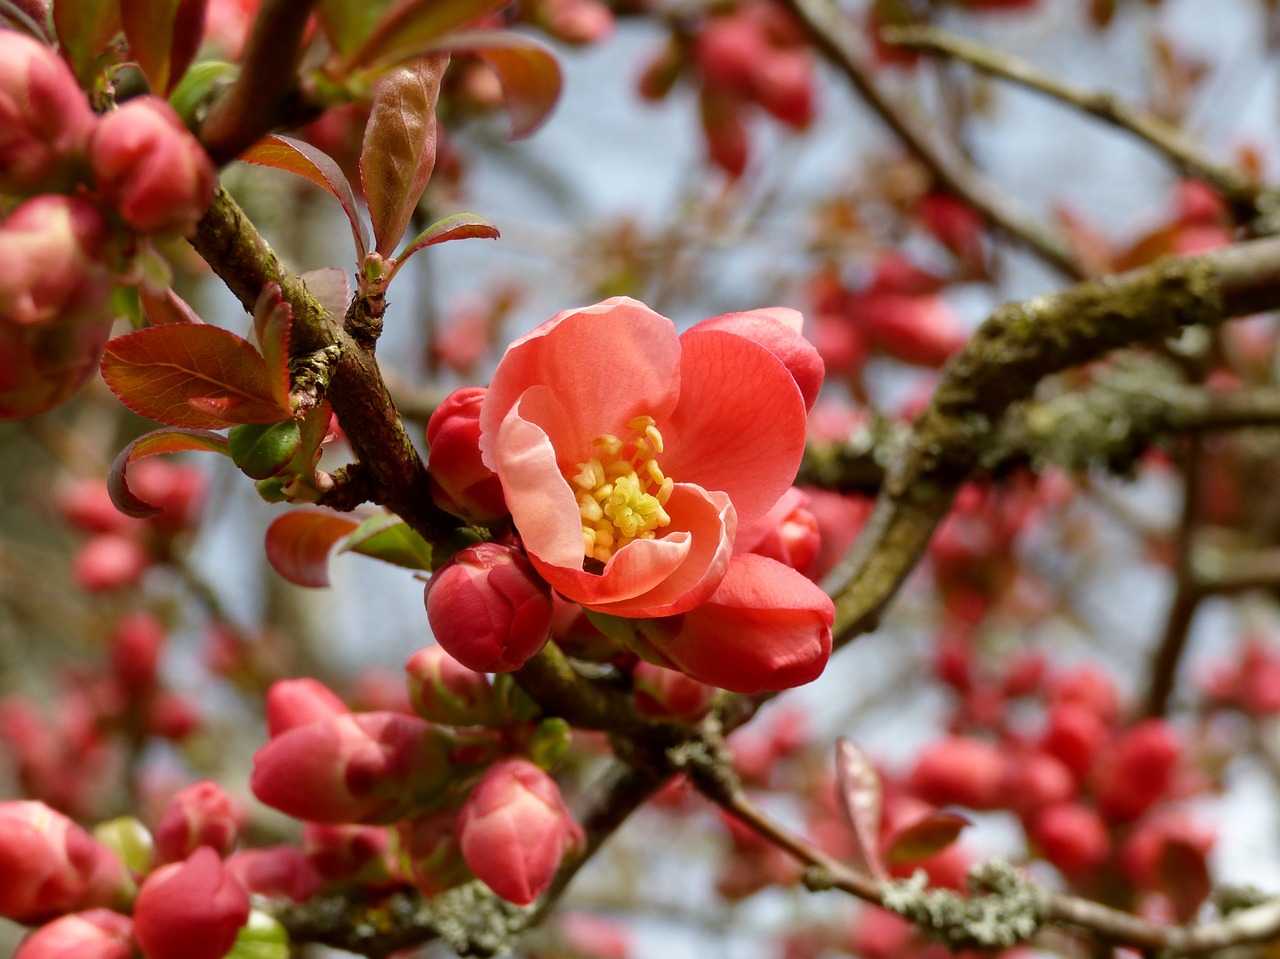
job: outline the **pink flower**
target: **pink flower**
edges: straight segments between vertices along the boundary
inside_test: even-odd
[[[179,791],[170,801],[155,831],[155,842],[158,862],[165,863],[184,859],[199,846],[209,846],[221,855],[227,855],[235,845],[239,828],[239,818],[231,799],[219,785],[211,780],[202,780]]]
[[[555,781],[539,768],[526,760],[514,759],[495,764],[476,785],[458,815],[457,831],[464,858],[473,872],[502,898],[519,905],[528,905],[548,889],[564,855],[582,844],[585,835],[566,809]]]
[[[483,522],[504,517],[507,512],[498,476],[482,462],[479,450],[480,412],[486,390],[481,387],[467,387],[452,392],[431,415],[426,428],[426,439],[430,450],[428,466],[433,498],[442,509],[473,522]]]
[[[0,888],[0,915],[24,923],[73,909],[104,904],[120,891],[125,882],[123,868],[117,856],[64,815],[37,801],[8,801],[0,804]]]
[[[95,182],[106,200],[117,207],[124,220],[133,228],[148,233],[176,231],[190,233],[212,199],[216,177],[212,162],[197,139],[184,127],[176,112],[164,100],[148,96],[132,100],[100,120],[89,145]]]
[[[520,551],[494,543],[481,543],[462,550],[432,576],[425,597],[428,620],[437,642],[462,665],[479,672],[508,672],[516,669],[545,645],[551,634],[552,605],[549,591]]]
[[[94,909],[60,917],[35,931],[23,941],[14,954],[14,959],[130,959],[134,954],[131,938],[132,922],[130,918],[106,909]]]
[[[102,261],[110,237],[107,221],[97,209],[86,201],[59,195],[44,195],[22,202],[0,225],[0,260],[5,266],[0,275],[0,326],[80,322],[110,322],[112,318],[108,302],[112,280]]]
[[[134,934],[141,951],[150,959],[222,959],[233,946],[240,928],[248,921],[250,910],[248,895],[211,848],[201,847],[183,862],[162,866],[149,875],[140,888],[134,909]]]
[[[275,737],[291,729],[325,719],[351,713],[348,708],[338,696],[317,680],[309,677],[303,677],[295,679],[278,680],[269,688],[266,698],[266,717],[269,735]]]
[[[557,592],[589,609],[629,618],[668,616],[692,610],[711,596],[727,572],[737,527],[763,516],[792,483],[804,448],[806,407],[821,381],[821,360],[799,334],[801,318],[795,311],[776,309],[718,317],[677,336],[672,322],[634,300],[620,296],[587,308],[565,311],[510,346],[497,369],[480,413],[483,462],[498,474],[515,526],[535,567]]]
[[[13,193],[55,192],[66,185],[77,158],[83,152],[96,118],[67,64],[50,47],[8,28],[0,32],[0,192]]]

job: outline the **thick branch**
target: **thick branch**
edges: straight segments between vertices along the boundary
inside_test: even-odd
[[[361,349],[321,307],[301,279],[285,267],[231,197],[221,188],[190,242],[250,312],[261,290],[269,283],[277,283],[293,309],[291,348],[294,355],[316,353],[336,346],[336,356],[329,380],[328,398],[362,466],[362,476],[373,501],[389,508],[431,542],[447,539],[459,521],[438,509],[430,496],[426,468],[404,428],[373,356]]]
[[[989,318],[948,366],[928,410],[918,419],[904,453],[891,468],[872,516],[850,553],[824,584],[837,600],[836,636],[840,644],[875,627],[883,610],[918,561],[961,484],[980,463],[982,452],[995,439],[1000,421],[1013,403],[1029,396],[1044,376],[1099,358],[1115,348],[1175,335],[1180,329],[1280,306],[1280,241],[1269,239],[1234,246],[1195,257],[1164,260],[1143,270],[1078,285],[1058,293],[1003,307]]]
[[[1112,94],[1079,89],[1041,72],[1023,60],[931,26],[885,28],[884,38],[889,42],[921,52],[957,58],[984,72],[1004,78],[1067,104],[1132,134],[1165,156],[1184,174],[1207,183],[1226,200],[1241,222],[1253,221],[1263,212],[1265,193],[1259,185],[1231,168],[1215,162],[1196,144],[1175,127],[1159,118],[1128,105]]]
[[[929,168],[942,188],[964,199],[989,223],[1071,278],[1082,279],[1089,274],[1063,240],[1013,204],[1006,193],[995,188],[952,146],[934,136],[927,125],[894,104],[876,84],[871,72],[858,53],[858,33],[848,19],[831,0],[784,0],[810,34],[815,44],[844,74],[858,93],[914,155]]]

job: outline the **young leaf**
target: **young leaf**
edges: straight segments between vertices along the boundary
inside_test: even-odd
[[[344,55],[353,51],[372,31],[382,17],[392,5],[393,0],[319,0],[316,6],[316,16],[322,31],[333,49]]]
[[[1209,873],[1204,851],[1185,839],[1175,836],[1168,836],[1162,843],[1156,864],[1156,878],[1159,888],[1169,899],[1178,922],[1185,923],[1194,919],[1200,907],[1213,891],[1212,878]]]
[[[238,468],[252,479],[261,480],[277,475],[285,470],[301,448],[301,435],[298,423],[294,419],[268,425],[242,424],[231,429],[227,438],[231,458]]]
[[[340,320],[344,316],[351,298],[351,287],[349,273],[337,267],[322,267],[300,274],[306,287],[331,317]]]
[[[63,53],[73,66],[77,79],[84,85],[88,85],[95,77],[111,49],[113,39],[122,29],[120,6],[118,0],[59,0],[53,7],[54,27]]]
[[[391,8],[356,49],[346,51],[332,70],[334,78],[342,78],[357,70],[375,70],[396,64],[417,56],[444,48],[437,45],[437,41],[448,33],[486,14],[505,6],[508,0],[403,0]]]
[[[274,521],[267,530],[265,542],[266,555],[273,568],[288,581],[300,586],[318,588],[326,587],[330,584],[327,569],[329,554],[335,544],[354,530],[359,525],[353,520],[324,510],[302,509],[285,514]]]
[[[361,219],[351,185],[334,160],[322,151],[300,140],[273,134],[265,137],[238,158],[243,161],[282,170],[302,177],[323,189],[339,201],[350,222],[359,260],[364,260],[368,247],[364,224]]]
[[[397,257],[396,268],[416,252],[428,246],[459,239],[470,238],[485,238],[496,239],[500,237],[498,229],[488,220],[477,214],[466,212],[460,212],[435,221],[414,238]]]
[[[405,568],[419,570],[430,570],[432,553],[430,544],[398,517],[390,514],[373,517],[361,523],[359,527],[346,538],[340,548],[340,552],[350,551],[382,560]]]
[[[158,292],[146,284],[140,284],[137,288],[143,312],[151,326],[178,324],[202,324],[203,322],[191,307],[170,288],[165,288],[162,292]]]
[[[972,821],[959,814],[945,812],[933,812],[897,831],[893,837],[885,854],[885,860],[892,866],[920,861],[941,851],[951,844]]]
[[[390,255],[402,237],[434,167],[437,136],[435,113],[442,77],[449,60],[448,54],[435,54],[414,59],[388,71],[375,81],[370,119],[366,125],[360,160],[361,179],[372,222],[376,251],[385,257]]]
[[[292,306],[283,299],[280,287],[275,283],[268,283],[263,289],[255,303],[254,312],[255,333],[263,356],[269,389],[274,400],[283,409],[290,409],[289,347],[292,323]]]
[[[166,97],[194,59],[203,36],[207,0],[120,0],[120,16],[131,53],[155,94]]]
[[[562,84],[561,70],[554,54],[546,47],[531,38],[503,31],[477,31],[458,33],[444,39],[436,45],[436,49],[457,52],[470,52],[486,62],[497,75],[503,89],[506,109],[511,122],[511,137],[517,139],[528,136],[547,119],[558,98]]]
[[[127,469],[132,462],[147,456],[193,450],[208,450],[230,456],[227,440],[219,434],[206,431],[177,429],[153,431],[132,441],[115,458],[108,479],[108,492],[113,503],[120,512],[135,518],[145,518],[159,514],[161,509],[140,499],[128,488]]]
[[[836,747],[836,779],[837,799],[855,834],[857,866],[873,876],[883,879],[887,874],[879,856],[879,842],[882,814],[882,787],[879,774],[863,750],[846,737],[839,737]]]
[[[102,377],[119,399],[133,411],[171,426],[196,429],[218,428],[245,422],[273,423],[292,415],[287,407],[282,409],[272,396],[264,361],[248,342],[228,331],[210,325],[179,324],[147,328],[108,341],[102,363]]]

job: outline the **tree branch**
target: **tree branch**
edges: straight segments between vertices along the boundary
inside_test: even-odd
[[[809,33],[815,44],[831,62],[841,70],[857,92],[916,157],[929,168],[942,188],[964,199],[990,224],[1071,278],[1082,279],[1089,273],[1062,239],[1010,202],[1006,194],[996,189],[953,147],[934,136],[926,125],[893,103],[876,84],[869,69],[858,53],[858,35],[843,13],[829,0],[783,0]]]

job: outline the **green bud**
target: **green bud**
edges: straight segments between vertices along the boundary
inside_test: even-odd
[[[298,425],[293,419],[277,423],[264,425],[246,424],[235,426],[229,431],[228,440],[231,457],[237,466],[247,475],[256,480],[264,480],[275,476],[285,469],[297,453],[301,443],[301,437]]]

